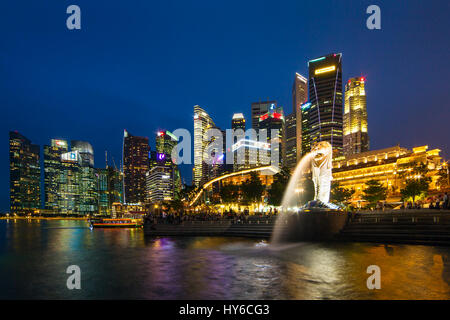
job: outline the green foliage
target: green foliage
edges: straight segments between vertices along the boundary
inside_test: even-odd
[[[265,189],[263,185],[256,172],[251,172],[250,175],[250,179],[247,180],[242,183],[241,187],[243,199],[245,204],[248,204],[252,202],[260,202],[261,200],[262,195]]]
[[[356,191],[352,189],[348,189],[341,187],[340,187],[339,183],[333,181],[331,185],[331,199],[333,202],[342,203],[346,203],[346,205]]]
[[[368,202],[370,207],[374,207],[378,201],[381,201],[386,199],[387,192],[387,188],[383,187],[381,183],[376,180],[370,180],[365,183],[367,187],[363,190],[363,194],[362,198]]]
[[[417,197],[422,197],[426,196],[429,186],[431,182],[431,178],[427,176],[429,170],[427,164],[417,162],[411,170],[405,171],[401,175],[406,179],[406,183],[405,187],[400,190],[402,196],[402,200],[407,200],[411,199],[414,203]]]
[[[223,203],[230,203],[235,202],[238,200],[239,196],[239,186],[232,184],[227,184],[221,186],[219,194],[221,199]]]
[[[437,184],[442,188],[444,188],[449,186],[449,179],[448,174],[447,167],[442,167],[438,172],[439,179],[438,177]]]
[[[402,200],[406,201],[411,199],[413,203],[416,199],[418,197],[425,197],[429,187],[429,181],[426,179],[408,179],[406,183],[406,186],[402,189],[401,190]]]

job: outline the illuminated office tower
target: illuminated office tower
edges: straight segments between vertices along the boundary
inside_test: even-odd
[[[232,151],[233,161],[232,171],[237,171],[247,167],[245,163],[238,163],[239,161],[244,162],[245,159],[248,159],[248,147],[243,151],[243,155],[242,159],[238,159],[238,153],[234,149],[236,148],[235,144],[241,140],[245,139],[246,124],[244,115],[241,113],[235,113],[232,118],[231,127],[233,131]]]
[[[96,169],[97,182],[98,188],[98,214],[112,216],[112,207],[114,203],[123,203],[123,176],[121,172],[117,169],[109,166],[106,167],[108,168]]]
[[[359,78],[353,78],[349,79],[345,87],[345,101],[343,121],[343,127],[344,131],[343,142],[344,155],[350,155],[368,151],[369,149],[368,125],[367,120],[366,96],[365,89],[365,80],[363,76]]]
[[[270,160],[270,143],[263,141],[259,141],[253,140],[243,137],[232,145],[232,151],[234,155],[235,161],[233,165],[233,171],[240,171],[242,170],[265,165],[269,165],[269,163],[263,163],[263,151],[267,155],[267,159]],[[242,159],[238,160],[238,154],[240,151],[242,155]]]
[[[30,143],[32,142],[18,132],[9,132],[9,149],[10,171],[10,210],[11,214],[24,215],[31,214],[40,208],[41,203],[40,184],[40,147]]]
[[[101,215],[110,215],[109,205],[108,192],[108,172],[106,168],[97,168],[96,171],[97,184],[98,204],[98,214]]]
[[[259,129],[259,119],[260,117],[270,111],[268,110],[273,110],[277,109],[277,102],[275,101],[261,101],[257,102],[251,104],[252,127],[252,128],[256,130]]]
[[[108,166],[108,197],[109,209],[112,210],[112,204],[117,203],[124,203],[123,196],[123,174],[119,169]]]
[[[78,152],[80,159],[81,166],[80,170],[79,193],[78,213],[82,215],[95,215],[98,211],[97,186],[97,178],[95,174],[94,163],[94,152],[90,143],[85,141],[71,140],[71,151]]]
[[[154,165],[158,165],[162,161],[167,162],[172,168],[173,172],[172,176],[174,189],[174,195],[178,196],[178,194],[181,190],[182,183],[181,182],[181,177],[178,165],[174,163],[175,159],[172,159],[172,150],[176,147],[178,142],[178,138],[168,130],[161,130],[157,133],[156,140],[156,153],[151,153],[150,161],[151,161],[149,169],[150,171]]]
[[[207,129],[217,128],[216,127],[211,117],[199,106],[197,104],[194,108],[194,158],[193,181],[195,186],[200,186],[209,180],[209,173],[210,169],[207,162],[205,162],[205,156],[206,156],[204,152],[210,142],[207,138]]]
[[[307,131],[307,136],[303,138],[309,140],[308,144],[311,145],[319,141],[327,141],[332,145],[335,155],[341,154],[343,146],[343,118],[342,114],[343,108],[342,81],[342,54],[331,54],[308,61],[309,74],[308,87],[309,102],[312,104],[308,107]],[[303,154],[310,151],[310,149],[302,150]]]
[[[301,105],[308,101],[308,94],[307,79],[303,76],[296,72],[292,92],[293,110],[293,114],[295,114],[295,133],[296,137],[295,142],[295,148],[293,145],[293,138],[292,140],[294,122],[291,118],[290,124],[292,133],[290,133],[291,140],[290,147],[286,146],[286,152],[290,151],[291,153],[295,151],[296,157],[296,162],[299,162],[302,154],[302,118]],[[290,168],[295,168],[295,165],[293,163],[293,156],[290,156],[287,165]],[[286,126],[288,120],[286,117]]]
[[[280,167],[283,165],[282,161],[285,157],[284,149],[285,149],[284,139],[285,129],[285,121],[282,109],[281,107],[274,111],[268,110],[270,111],[260,117],[259,122],[259,130],[266,129],[267,131],[267,142],[270,143],[270,147],[271,159],[273,153],[277,153],[278,157],[277,163],[271,163],[272,165],[276,165]],[[272,134],[272,130],[276,130],[277,134],[273,136]],[[259,140],[262,142],[260,136]]]
[[[309,114],[311,103],[307,102],[301,105],[302,122],[301,129],[301,156],[303,156],[311,150],[310,132],[309,121]]]
[[[284,161],[285,166],[290,169],[295,169],[297,162],[297,149],[298,151],[297,143],[298,139],[297,138],[297,121],[296,112],[286,116],[285,129],[286,127],[285,138],[285,143],[286,149]],[[301,139],[300,140],[301,143]]]
[[[146,199],[148,203],[159,203],[163,201],[169,201],[175,199],[181,188],[181,180],[177,166],[163,153],[158,153],[155,151],[151,151],[150,168],[146,175]]]
[[[234,113],[232,119],[231,128],[234,130],[242,129],[245,133],[246,127],[246,121],[244,115],[241,113]]]
[[[123,156],[124,188],[124,202],[129,204],[136,203],[144,203],[146,198],[146,174],[149,169],[149,153],[150,149],[149,145],[149,141],[147,137],[143,137],[133,136],[124,129],[123,152]]]
[[[68,144],[66,140],[52,139],[50,145],[44,145],[44,200],[44,208],[54,214],[59,213],[60,206],[59,199],[60,199],[59,192],[61,180],[60,177],[64,169],[61,159],[61,155],[68,152]]]
[[[81,214],[80,207],[82,183],[82,160],[78,151],[72,151],[61,154],[61,160],[62,170],[59,175],[58,202],[58,211],[57,213],[65,215],[77,215]]]
[[[161,130],[157,132],[156,141],[156,152],[159,154],[164,154],[167,159],[172,161],[172,150],[176,147],[178,142],[178,138],[169,131],[167,130]]]

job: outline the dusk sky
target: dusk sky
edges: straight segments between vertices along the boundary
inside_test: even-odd
[[[343,53],[343,81],[354,76],[366,76],[367,108],[371,150],[399,144],[408,148],[427,144],[432,148],[440,148],[445,159],[450,156],[448,140],[450,132],[450,94],[449,75],[450,4],[449,0],[367,1],[348,0],[274,1],[157,1],[139,0],[128,1],[72,0],[10,1],[0,2],[0,105],[2,109],[0,149],[0,211],[9,210],[9,175],[8,132],[15,129],[42,147],[53,138],[89,141],[94,148],[96,167],[105,167],[104,150],[120,165],[123,129],[127,129],[131,134],[149,137],[153,151],[156,130],[183,128],[193,131],[193,106],[197,104],[204,108],[222,129],[229,128],[233,112],[243,112],[250,124],[250,104],[261,99],[275,99],[290,113],[292,109],[291,92],[295,72],[307,75],[307,61],[332,52]],[[71,3],[81,7],[81,30],[67,30],[66,25],[66,9]],[[381,30],[367,30],[366,25],[366,9],[371,3],[381,7]],[[185,165],[181,174],[186,183],[191,183],[191,168]]]

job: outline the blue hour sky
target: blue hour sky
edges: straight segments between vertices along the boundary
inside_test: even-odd
[[[10,1],[0,2],[0,105],[2,111],[0,149],[0,211],[9,210],[8,131],[17,130],[38,145],[49,144],[51,137],[88,141],[94,146],[96,167],[104,167],[104,150],[120,164],[123,128],[135,135],[148,136],[154,150],[154,136],[158,129],[193,128],[193,107],[196,103],[206,109],[220,127],[229,128],[233,112],[243,112],[249,121],[250,103],[268,98],[277,100],[289,113],[292,107],[291,90],[295,72],[306,75],[308,60],[333,52],[343,52],[343,80],[356,76],[365,76],[370,140],[372,150],[399,144],[408,148],[425,144],[442,150],[445,158],[450,156],[448,137],[450,133],[450,96],[449,73],[450,5],[449,1],[363,1],[352,0],[238,1],[166,1],[135,0],[131,1],[73,0]],[[381,7],[381,30],[367,30],[365,9],[373,3]],[[66,9],[71,3],[81,7],[81,30],[67,30],[66,25]],[[191,179],[190,166],[183,166],[182,176],[189,184]]]

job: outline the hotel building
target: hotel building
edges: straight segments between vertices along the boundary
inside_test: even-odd
[[[341,187],[355,190],[352,201],[354,202],[361,201],[362,191],[364,190],[366,182],[373,179],[377,180],[383,185],[388,188],[388,201],[400,201],[400,190],[403,188],[408,177],[407,172],[412,171],[415,166],[419,163],[426,164],[429,170],[428,175],[431,177],[430,190],[437,190],[438,171],[442,166],[442,159],[439,154],[439,149],[428,150],[428,146],[415,147],[411,150],[399,146],[396,146],[384,149],[375,150],[347,156],[342,156],[333,160],[333,181],[338,182]]]

